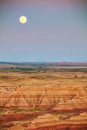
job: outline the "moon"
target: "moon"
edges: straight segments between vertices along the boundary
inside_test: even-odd
[[[23,24],[27,23],[27,17],[25,16],[21,16],[19,17],[19,21],[22,25]]]

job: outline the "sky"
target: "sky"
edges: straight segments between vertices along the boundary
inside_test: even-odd
[[[87,4],[86,0],[12,0],[0,0],[0,61],[11,62],[66,62],[86,62],[87,60],[87,8]],[[21,24],[19,21],[19,17],[23,15],[26,16],[28,20],[26,24]]]

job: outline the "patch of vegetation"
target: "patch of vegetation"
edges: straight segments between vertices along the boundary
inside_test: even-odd
[[[34,71],[36,70],[32,68],[22,67],[19,68],[19,67],[14,68],[10,67],[11,68],[0,68],[0,71],[3,72],[25,72]]]
[[[65,69],[66,71],[73,72],[87,72],[87,68],[75,68],[71,69]]]
[[[4,75],[5,76],[0,76],[0,79],[4,79],[5,80],[9,79],[9,77]]]
[[[74,113],[66,113],[64,114],[55,114],[55,116],[59,119],[66,119],[74,115]]]
[[[35,109],[31,109],[28,111],[35,112],[45,112],[47,110],[43,108],[33,108]]]
[[[2,108],[0,108],[0,117],[2,117],[4,112],[4,109]]]
[[[2,108],[0,108],[0,112],[3,112],[5,110]]]
[[[14,109],[11,110],[16,113],[16,112],[20,112],[24,110],[18,108],[14,108]]]

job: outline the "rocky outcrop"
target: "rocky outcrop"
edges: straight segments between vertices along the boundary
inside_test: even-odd
[[[74,122],[78,124],[78,123],[81,124],[87,124],[87,112],[84,112],[80,114],[75,116],[70,117],[69,120],[70,122]]]
[[[9,95],[10,94],[1,94],[0,97],[0,106],[6,108],[14,108],[25,109],[29,109],[34,108],[32,109],[39,108],[46,108],[48,110],[61,111],[65,110],[66,111],[70,110],[72,111],[76,109],[76,110],[83,109],[81,110],[86,110],[87,108],[87,94],[84,88],[85,87],[79,87],[75,86],[75,87],[66,86],[62,87],[63,86],[55,87],[51,87],[47,86],[49,87],[30,87],[18,89],[17,91]]]
[[[47,126],[36,128],[31,128],[33,129],[25,127],[21,125],[17,125],[16,127],[16,125],[6,129],[7,130],[87,130],[87,125],[85,124],[69,124],[71,125],[67,124],[63,124],[61,125]]]
[[[87,125],[83,124],[83,125],[78,124],[72,125],[74,124],[70,125],[66,124],[61,124],[63,125],[59,125],[51,126],[43,127],[32,129],[23,129],[26,130],[87,130]]]
[[[48,114],[46,114],[42,116],[39,116],[31,122],[30,126],[28,127],[31,129],[40,128],[38,127],[43,127],[46,126],[44,127],[48,126],[57,125],[59,120],[59,119],[54,116],[55,115]]]
[[[86,130],[87,128],[87,112],[86,114],[87,108],[87,94],[83,86],[80,87],[74,86],[73,87],[69,86],[61,86],[49,87],[51,86],[46,87],[34,86],[36,87],[32,87],[20,88],[14,92],[10,93],[3,94],[5,93],[1,93],[0,98],[0,106],[1,108],[6,110],[8,113],[5,113],[1,115],[0,120],[1,123],[7,123],[17,121],[30,121],[30,123],[29,124],[13,125],[9,125],[7,130],[31,130]],[[56,117],[55,114],[66,112],[74,112],[79,113],[80,110],[80,112],[85,111],[85,113],[81,113],[80,115],[70,117],[70,118],[61,119]],[[13,112],[13,109],[21,110],[20,109],[24,110],[22,114],[22,111],[17,113],[18,112]],[[40,111],[36,112],[30,112],[31,108],[32,110],[36,110],[39,109]],[[29,111],[28,112],[27,114],[25,110]],[[46,111],[41,111],[41,110],[42,109]],[[8,112],[10,111],[11,109],[11,113]]]
[[[18,125],[19,126],[14,126],[7,129],[8,130],[24,130],[26,129],[22,126]]]
[[[34,113],[28,112],[30,113],[17,113],[9,114],[5,114],[0,118],[0,122],[5,122],[16,121],[20,121],[29,120],[37,117],[42,113],[38,112],[32,112]]]
[[[46,114],[41,116],[39,116],[32,121],[30,121],[32,122],[26,125],[23,125],[13,126],[7,129],[8,130],[16,130],[14,129],[18,130],[16,129],[25,130],[87,130],[87,113],[84,113],[80,114],[81,115],[71,117],[69,120],[61,120],[56,117],[55,116],[50,114]]]

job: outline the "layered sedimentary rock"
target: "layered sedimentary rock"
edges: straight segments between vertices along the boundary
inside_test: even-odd
[[[81,113],[80,115],[71,117],[69,120],[61,120],[56,117],[55,116],[50,114],[46,114],[41,116],[39,116],[33,120],[30,124],[28,124],[25,126],[21,125],[23,126],[17,125],[19,126],[13,126],[7,129],[8,130],[16,130],[14,129],[19,130],[17,129],[24,130],[68,130],[66,129],[71,130],[86,130],[87,128],[87,123],[86,125],[87,119],[87,113]]]
[[[10,93],[4,93],[0,95],[0,107],[11,108],[19,108],[23,109],[40,108],[44,108],[54,110],[66,110],[83,109],[87,109],[87,93],[85,88],[84,87],[76,86],[70,87],[72,86],[61,86],[53,87],[47,86],[49,87],[28,87],[19,89],[14,92]]]

